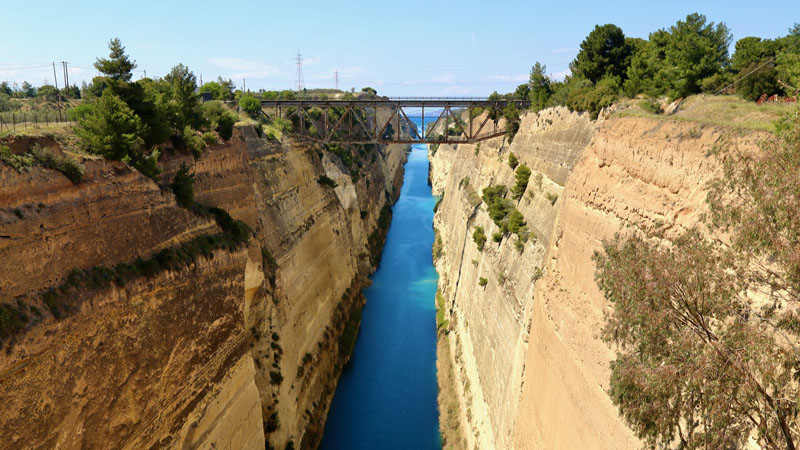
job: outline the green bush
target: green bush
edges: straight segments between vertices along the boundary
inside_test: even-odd
[[[658,102],[651,100],[646,99],[642,100],[638,103],[639,108],[649,113],[654,114],[661,114],[661,108]]]
[[[181,206],[188,208],[192,207],[194,204],[194,198],[193,187],[195,180],[195,174],[190,172],[190,167],[185,162],[182,163],[173,180],[171,187],[176,198],[176,202]]]
[[[492,238],[494,242],[499,243],[501,242],[503,237],[503,233],[501,232],[496,232],[492,234]]]
[[[159,181],[162,171],[158,165],[158,160],[160,156],[160,149],[155,149],[148,155],[133,161],[133,166],[143,174],[157,182]]]
[[[237,120],[236,115],[232,112],[220,101],[212,101],[204,103],[203,107],[203,115],[210,125],[211,129],[215,130],[223,140],[227,141],[231,138],[234,125]]]
[[[214,133],[210,132],[206,132],[202,133],[201,137],[203,141],[207,146],[209,145],[213,145],[218,143],[218,139],[216,135]]]
[[[508,158],[508,164],[511,169],[516,169],[516,168],[518,164],[518,159],[514,153],[510,151]]]
[[[320,185],[332,188],[336,188],[338,185],[335,181],[325,175],[320,175],[317,181]]]
[[[479,286],[484,287],[488,284],[488,279],[484,277],[480,277],[478,282]]]
[[[554,205],[558,198],[559,197],[558,194],[553,193],[551,192],[547,192],[545,195],[548,200],[550,201],[551,205]]]
[[[277,386],[281,384],[283,380],[283,377],[280,371],[270,371],[269,375],[271,384]]]
[[[512,190],[512,198],[516,200],[520,199],[523,195],[527,187],[528,182],[531,174],[531,170],[527,166],[523,164],[517,168],[515,176],[516,178],[516,183]]]
[[[526,223],[522,214],[519,210],[515,209],[509,215],[507,227],[508,231],[515,234],[519,234],[520,232],[525,230]]]
[[[256,116],[260,113],[261,109],[261,104],[259,100],[251,95],[247,94],[242,96],[239,100],[239,107],[245,112],[252,116]]]
[[[4,304],[0,304],[0,342],[5,339],[17,333],[23,329],[28,322],[29,318],[21,309],[12,305],[3,303]]]
[[[17,170],[23,172],[36,165],[59,171],[69,178],[74,183],[79,183],[85,172],[85,167],[73,158],[67,155],[57,156],[50,151],[34,143],[29,151],[21,155],[12,154],[6,146],[0,145],[0,160],[8,164]]]
[[[103,94],[81,118],[74,132],[79,138],[84,149],[109,159],[119,160],[126,156],[132,157],[141,153],[144,143],[143,137],[145,130],[141,120],[127,104],[109,90],[105,90]]]
[[[57,156],[48,150],[36,145],[32,145],[30,152],[38,163],[44,167],[59,171],[62,173],[74,183],[79,183],[85,172],[85,167],[73,158],[67,155]]]
[[[190,126],[187,125],[184,129],[182,134],[182,138],[185,145],[187,149],[191,151],[191,152],[195,158],[199,158],[206,146],[206,144],[202,137],[197,134],[197,131]]]
[[[9,165],[20,172],[26,171],[35,164],[34,158],[30,155],[14,155],[7,146],[0,144],[0,160]]]
[[[487,239],[484,228],[481,226],[476,226],[473,233],[473,241],[476,243],[477,249],[481,253],[483,249]]]

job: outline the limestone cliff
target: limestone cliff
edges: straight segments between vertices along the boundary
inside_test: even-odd
[[[0,363],[0,395],[7,406],[0,415],[0,448],[140,448],[163,447],[218,448],[284,448],[291,440],[296,448],[316,448],[337,378],[348,355],[339,344],[352,309],[362,306],[358,289],[373,266],[369,256],[381,234],[377,223],[383,209],[398,196],[406,150],[400,146],[380,147],[363,156],[358,175],[349,173],[337,156],[290,138],[278,143],[260,137],[254,128],[242,127],[229,142],[213,145],[197,160],[181,152],[168,152],[162,159],[162,180],[171,180],[181,162],[190,163],[196,175],[195,198],[200,204],[223,209],[255,231],[246,246],[221,246],[177,269],[151,270],[147,264],[159,251],[218,236],[221,226],[212,218],[177,206],[173,194],[120,162],[85,159],[86,176],[76,185],[56,171],[36,167],[22,174],[0,162],[0,302],[24,313],[25,328],[4,341]],[[143,274],[112,282],[109,269],[127,264]],[[335,190],[317,182],[323,174],[339,183]],[[69,280],[76,274],[88,279],[74,287]],[[56,142],[43,142],[58,153]]]
[[[512,145],[500,138],[477,145],[442,146],[431,152],[431,179],[435,193],[445,196],[433,222],[442,241],[441,255],[436,262],[449,332],[440,334],[440,339],[449,339],[450,354],[439,354],[439,358],[450,358],[454,367],[463,435],[468,448],[495,449],[636,449],[642,446],[618,414],[606,392],[613,352],[598,336],[609,306],[595,285],[593,255],[603,240],[632,227],[644,228],[658,221],[685,228],[697,224],[705,210],[706,183],[720,172],[715,152],[721,145],[753,149],[759,137],[749,132],[732,133],[725,129],[666,118],[640,118],[611,115],[596,122],[560,107],[525,116]],[[514,186],[514,174],[507,162],[510,151],[533,171],[524,196],[515,203],[536,238],[520,244],[516,235],[507,235],[497,244],[490,238],[498,229],[479,200],[481,190],[490,185]],[[474,226],[483,226],[489,239],[481,253],[472,239]],[[479,278],[488,280],[480,287]]]

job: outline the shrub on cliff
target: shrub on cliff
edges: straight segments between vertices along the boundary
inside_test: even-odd
[[[510,152],[508,158],[508,163],[509,167],[513,170],[517,167],[519,161],[515,154],[512,152]]]
[[[473,241],[476,243],[477,249],[481,253],[483,249],[487,239],[484,228],[481,226],[476,226],[473,233]]]
[[[230,139],[232,135],[234,125],[237,119],[236,115],[229,110],[221,101],[211,101],[203,104],[203,114],[205,119],[209,124],[210,128],[217,132],[222,139],[226,141]]]
[[[188,208],[192,207],[194,204],[194,198],[193,187],[195,179],[194,178],[195,174],[190,172],[190,167],[185,163],[181,163],[181,165],[175,176],[171,185],[177,203],[181,206]]]
[[[531,170],[527,166],[523,164],[517,168],[515,175],[516,181],[515,185],[512,189],[512,198],[517,200],[522,197],[527,187],[531,174]]]
[[[57,156],[49,150],[38,145],[34,144],[29,151],[36,163],[44,167],[59,171],[69,178],[74,183],[79,183],[85,172],[85,167],[76,160],[68,155]]]
[[[324,175],[320,175],[317,181],[320,185],[331,188],[335,188],[339,185],[336,182],[327,176],[323,174]]]

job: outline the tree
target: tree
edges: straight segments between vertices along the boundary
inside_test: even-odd
[[[766,142],[757,155],[729,155],[725,159],[723,176],[713,184],[708,200],[713,220],[710,225],[730,236],[730,246],[711,240],[696,230],[689,230],[671,239],[662,231],[607,241],[595,256],[597,284],[614,308],[601,334],[605,340],[616,345],[618,355],[611,365],[610,396],[634,431],[651,446],[676,444],[682,448],[744,448],[752,434],[762,449],[793,449],[800,434],[798,411],[800,360],[800,315],[797,307],[800,297],[800,217],[795,212],[800,202],[796,179],[800,163],[800,112],[796,112],[779,126],[779,140]]]
[[[190,167],[183,161],[175,175],[171,186],[177,202],[180,206],[187,208],[194,206],[194,200],[193,187],[195,179],[195,174],[190,171]]]
[[[241,97],[239,101],[239,105],[241,109],[252,116],[256,115],[261,109],[261,105],[260,101],[251,95],[248,94]]]
[[[199,97],[195,92],[197,88],[196,77],[187,67],[182,64],[178,64],[163,78],[170,86],[170,101],[174,104],[173,127],[174,130],[183,130],[187,125],[195,129],[200,129],[202,124],[202,118],[199,107]]]
[[[204,84],[200,87],[199,92],[202,93],[210,93],[213,99],[226,101],[234,99],[234,90],[235,86],[231,80],[225,80],[219,76],[217,81],[211,81]]]
[[[362,92],[366,93],[370,95],[377,95],[377,90],[373,89],[375,88],[368,87],[364,87],[363,89],[362,87]]]
[[[529,84],[530,88],[528,97],[531,102],[531,109],[536,112],[546,107],[549,99],[552,96],[553,92],[552,86],[550,78],[546,75],[546,66],[537,61],[531,69]]]
[[[594,29],[580,44],[580,50],[574,61],[569,65],[573,75],[584,77],[594,83],[607,76],[614,76],[624,79],[631,59],[632,49],[626,39],[624,33],[617,25],[607,24],[602,26],[596,25]]]
[[[58,96],[58,92],[54,86],[50,85],[44,85],[40,86],[37,92],[37,96],[43,98],[47,101],[56,101]]]
[[[32,98],[36,96],[37,90],[36,88],[26,81],[25,80],[22,84],[21,89],[21,93],[23,97],[28,98]]]
[[[705,16],[695,13],[687,16],[685,21],[679,21],[667,30],[659,30],[650,34],[650,39],[633,57],[627,72],[628,80],[623,83],[627,95],[633,96],[639,93],[645,93],[652,96],[666,94],[674,98],[695,94],[702,91],[704,81],[722,73],[729,67],[728,48],[731,38],[727,26],[723,23],[708,23]]]
[[[800,24],[796,24],[789,31],[789,35],[778,40],[779,52],[776,59],[776,66],[779,79],[797,89],[800,89]],[[786,94],[793,94],[788,92]]]
[[[8,83],[9,82],[4,81],[0,83],[0,94],[4,94],[8,96],[11,96],[12,92],[13,92],[11,88]]]
[[[140,118],[118,97],[109,90],[105,90],[100,98],[93,103],[89,111],[81,117],[75,132],[80,139],[84,148],[88,151],[108,158],[117,160],[127,157],[135,158],[141,153],[144,143],[142,136],[145,130]]]
[[[114,38],[109,42],[108,46],[110,50],[109,58],[98,58],[94,65],[96,69],[107,77],[116,82],[120,82],[129,83],[132,77],[132,70],[137,67],[135,62],[130,60],[127,54],[125,54],[125,49],[118,38]]]

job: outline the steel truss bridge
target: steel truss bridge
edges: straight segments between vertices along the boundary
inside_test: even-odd
[[[504,129],[498,129],[498,117],[502,116],[502,110],[511,105],[519,109],[529,108],[530,104],[528,100],[491,100],[484,98],[431,98],[406,97],[345,100],[323,99],[286,99],[261,101],[261,112],[268,117],[290,119],[299,130],[300,134],[323,143],[360,144],[420,144],[475,143],[507,134]],[[462,111],[469,111],[471,117],[477,108],[490,112],[466,121],[460,117]],[[421,119],[422,127],[418,128],[416,123],[411,118]]]

